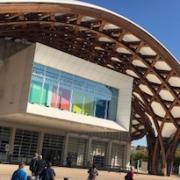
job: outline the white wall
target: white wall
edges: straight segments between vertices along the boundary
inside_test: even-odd
[[[35,46],[31,46],[13,55],[7,59],[5,64],[3,66],[0,73],[0,85],[1,83],[0,90],[1,94],[0,99],[0,115],[10,113],[25,112],[27,104],[27,101],[29,85],[31,74],[32,65],[33,61],[34,51]]]
[[[76,57],[60,51],[38,43],[36,45],[36,50],[34,60],[34,62],[38,63],[69,73],[91,80],[119,89],[118,107],[117,118],[117,123],[123,127],[127,130],[129,130],[130,117],[131,109],[131,102],[132,92],[133,78],[101,66],[84,60],[80,58]]]

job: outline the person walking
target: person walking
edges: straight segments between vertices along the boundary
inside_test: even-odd
[[[32,159],[30,163],[30,167],[29,168],[32,174],[32,176],[35,176],[35,174],[37,170],[38,154],[36,152],[35,155]]]
[[[67,167],[71,167],[72,165],[72,156],[70,155],[68,155],[66,159],[66,163]]]
[[[35,173],[36,180],[39,180],[41,174],[46,167],[46,162],[42,159],[42,155],[40,155],[38,156],[37,167]]]
[[[130,171],[129,170],[125,177],[125,180],[134,180],[134,175],[133,166],[132,168],[131,166]]]
[[[98,170],[97,170],[95,165],[93,165],[88,171],[89,176],[88,174],[88,180],[95,180],[96,178],[97,175],[98,177]]]
[[[14,172],[11,178],[11,180],[27,180],[27,175],[25,171],[23,170],[24,166],[24,163],[22,162],[20,163],[19,164],[19,168],[15,171]]]
[[[51,166],[53,165],[49,162],[47,165],[47,168],[44,169],[40,176],[40,180],[54,180],[56,175],[54,170]]]

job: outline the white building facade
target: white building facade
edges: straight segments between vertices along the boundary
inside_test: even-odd
[[[129,143],[130,145],[129,133],[131,106],[131,96],[132,92],[133,78],[100,66],[60,51],[38,43],[36,43],[12,55],[6,60],[7,64],[0,71],[0,90],[1,94],[0,109],[0,145],[1,161],[6,162],[17,162],[22,160],[28,163],[36,152],[42,154],[45,160],[50,161],[55,165],[62,166],[67,164],[67,159],[70,159],[72,166],[86,167],[94,162],[100,168],[113,168],[126,167],[129,161]]]

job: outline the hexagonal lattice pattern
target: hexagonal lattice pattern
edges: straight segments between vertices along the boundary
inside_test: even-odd
[[[174,118],[180,118],[180,105],[178,106],[174,106],[171,111],[172,114]]]
[[[154,113],[159,116],[162,117],[164,117],[166,113],[161,104],[158,102],[153,101],[151,105],[152,108]]]
[[[132,112],[141,116],[135,117],[131,120],[139,123],[132,123],[132,139],[136,139],[142,137],[147,133],[149,146],[151,151],[157,151],[156,145],[160,148],[163,156],[162,161],[166,168],[166,163],[165,158],[169,157],[169,152],[174,152],[174,148],[180,137],[180,120],[179,116],[180,96],[180,71],[179,64],[164,47],[143,30],[128,20],[122,17],[100,8],[94,6],[80,5],[75,1],[71,3],[55,4],[48,3],[38,4],[25,3],[17,4],[12,1],[11,5],[6,3],[0,7],[0,37],[10,40],[17,40],[25,39],[29,42],[39,42],[89,61],[111,69],[121,73],[125,73],[134,77],[133,95],[132,104]],[[163,139],[162,135],[171,139],[168,149],[164,150]],[[172,131],[167,131],[170,124]],[[154,168],[156,158],[153,158]]]
[[[159,94],[162,99],[168,101],[174,101],[175,98],[173,96],[168,90],[164,89],[160,90]]]
[[[173,77],[170,77],[168,81],[171,86],[175,87],[179,87],[180,89],[180,77],[175,76],[171,76]]]
[[[157,76],[151,73],[150,73],[145,77],[149,80],[148,81],[158,84],[161,84],[162,83]]]

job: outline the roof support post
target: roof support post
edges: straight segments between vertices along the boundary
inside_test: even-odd
[[[163,140],[163,146],[161,146],[159,142],[158,137],[153,138],[148,136],[147,134],[148,150],[148,158],[149,156],[148,163],[148,170],[149,174],[157,175],[160,174],[164,176],[170,176],[172,172],[174,157],[178,142],[174,140],[178,139],[177,136],[178,133],[177,132],[173,140],[172,141],[168,140],[167,141]],[[165,153],[163,157],[162,155],[162,148]],[[171,152],[170,154],[168,153]],[[168,148],[165,148],[166,147]]]

